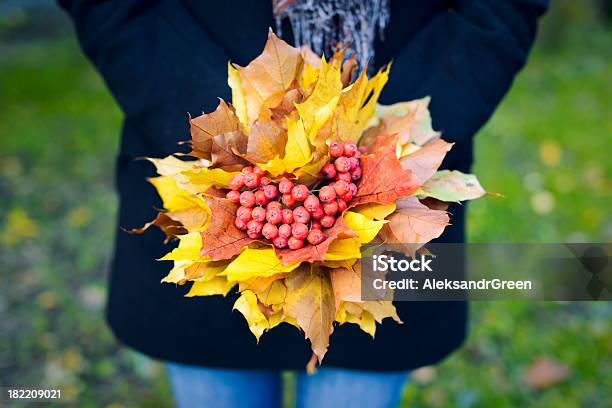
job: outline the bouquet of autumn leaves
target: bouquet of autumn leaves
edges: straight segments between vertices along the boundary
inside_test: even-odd
[[[163,282],[192,285],[186,296],[225,295],[235,287],[240,294],[233,307],[242,313],[256,338],[284,322],[303,331],[313,350],[310,366],[323,359],[336,324],[353,323],[374,337],[377,323],[388,317],[401,322],[391,301],[361,301],[360,245],[372,242],[403,244],[410,254],[441,234],[449,222],[446,203],[476,198],[485,194],[475,177],[455,171],[437,170],[452,144],[442,140],[439,133],[432,130],[427,98],[383,107],[376,103],[390,71],[387,66],[368,79],[365,70],[358,75],[355,59],[346,59],[340,49],[328,60],[315,56],[310,50],[293,48],[270,32],[263,53],[245,67],[228,64],[228,82],[232,92],[232,105],[221,100],[216,111],[190,119],[192,141],[188,161],[179,154],[161,159],[150,159],[160,176],[150,180],[162,198],[164,210],[138,233],[154,224],[164,231],[168,239],[179,239],[178,247],[160,259],[175,263]]]

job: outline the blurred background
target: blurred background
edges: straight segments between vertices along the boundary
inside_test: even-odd
[[[4,0],[0,5],[0,386],[61,387],[63,397],[82,407],[164,407],[173,405],[162,365],[119,346],[103,320],[106,277],[113,237],[117,202],[113,187],[113,168],[122,117],[102,82],[80,52],[68,20],[51,1]],[[612,1],[553,0],[549,14],[544,18],[531,60],[492,119],[478,135],[475,172],[489,191],[502,192],[506,198],[487,197],[469,205],[469,237],[472,242],[591,242],[612,240],[611,201],[612,83]],[[405,392],[402,407],[610,407],[612,384],[612,304],[601,302],[477,302],[472,304],[471,334],[464,348],[437,366],[417,370]]]

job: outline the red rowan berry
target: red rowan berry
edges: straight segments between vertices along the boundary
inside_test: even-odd
[[[330,156],[335,158],[338,157],[342,156],[344,152],[344,146],[341,144],[336,142],[332,142],[329,146],[329,148]]]
[[[359,167],[359,161],[357,158],[353,157],[349,157],[348,159],[349,165],[349,171],[353,171],[355,169]]]
[[[291,209],[285,208],[282,211],[281,216],[282,214],[282,222],[286,224],[292,224],[294,221],[293,211]]]
[[[304,245],[304,241],[303,239],[299,239],[294,236],[293,236],[288,239],[288,247],[293,250],[299,249],[303,247]]]
[[[261,177],[265,175],[266,173],[266,171],[265,171],[258,166],[253,166],[253,173]]]
[[[247,230],[249,233],[251,232],[255,233],[259,235],[260,234],[263,227],[263,223],[255,220],[250,220],[247,224]]]
[[[322,206],[318,206],[315,210],[311,212],[311,218],[315,220],[319,220],[325,214],[323,209]]]
[[[240,219],[245,222],[248,222],[252,217],[252,209],[244,206],[242,206],[237,209],[236,214],[236,218]]]
[[[358,188],[356,184],[354,183],[349,183],[349,187],[350,191],[351,192],[353,196],[357,194]]]
[[[333,187],[335,191],[337,196],[341,196],[345,194],[349,191],[349,183],[343,180],[337,180],[333,185]]]
[[[258,222],[263,222],[266,218],[266,212],[264,208],[260,207],[255,207],[252,211],[251,215],[252,219]]]
[[[342,212],[348,208],[347,204],[342,198],[338,198],[337,201],[338,207],[338,211],[341,212]]]
[[[324,235],[320,229],[312,229],[309,233],[307,238],[308,242],[312,244],[313,245],[317,245],[321,243],[324,239]]]
[[[240,192],[236,190],[231,190],[226,194],[226,198],[232,202],[234,202],[236,203],[240,201]]]
[[[336,197],[336,193],[333,187],[329,186],[323,186],[319,192],[319,198],[323,203],[333,201]]]
[[[266,220],[270,223],[275,225],[280,223],[282,220],[282,211],[277,209],[278,208],[271,208],[273,209],[268,209],[266,213]]]
[[[278,191],[277,186],[273,185],[266,185],[263,187],[263,191],[265,195],[269,200],[273,199],[278,196]]]
[[[347,157],[341,156],[342,157],[338,157],[334,163],[336,170],[340,172],[346,172],[350,170],[350,163]]]
[[[237,174],[230,179],[229,184],[228,182],[229,186],[232,190],[238,190],[244,186],[244,175],[242,174]]]
[[[281,199],[284,205],[288,207],[291,207],[295,205],[296,201],[292,196],[290,193],[287,193],[283,194]]]
[[[291,192],[292,197],[297,201],[303,201],[308,197],[309,193],[307,186],[302,184],[298,184],[293,187],[293,188]]]
[[[362,171],[360,167],[356,167],[351,173],[351,181],[358,181],[361,179],[362,175]]]
[[[269,201],[269,199],[265,196],[265,192],[263,190],[259,190],[254,193],[255,194],[256,204],[263,206],[265,206]]]
[[[272,241],[274,246],[279,249],[285,248],[287,246],[288,242],[287,238],[279,236],[277,236]]]
[[[344,195],[340,197],[342,199],[347,203],[351,201],[353,197],[353,194],[349,191]]]
[[[338,209],[338,205],[336,201],[331,201],[333,202],[326,203],[323,205],[323,209],[325,213],[329,215],[333,215],[337,213]]]
[[[321,230],[322,226],[321,226],[320,222],[316,221],[312,221],[311,224],[311,230],[316,229]]]
[[[336,176],[336,180],[342,180],[348,182],[352,181],[351,180],[351,174],[348,172],[338,172]]]
[[[278,188],[279,190],[282,194],[286,194],[290,193],[293,187],[293,182],[290,180],[286,179],[282,179],[279,184]]]
[[[296,207],[293,211],[293,217],[296,222],[305,224],[309,221],[311,216],[307,209],[302,206],[298,206],[300,207]]]
[[[265,238],[269,239],[273,239],[277,237],[278,235],[278,228],[274,225],[270,223],[266,223],[263,227],[262,230],[262,234]]]
[[[308,228],[305,224],[297,222],[293,224],[292,229],[292,236],[302,240],[306,238],[308,234]]]
[[[290,225],[288,224],[283,224],[279,227],[278,228],[278,232],[279,236],[284,238],[287,239],[292,235],[292,229]]]
[[[312,194],[308,196],[304,202],[304,207],[309,211],[313,211],[318,207],[320,206],[320,201],[316,196]]]
[[[277,209],[279,212],[282,211],[283,207],[281,203],[277,201],[272,201],[268,203],[266,207],[267,211],[269,211],[272,209]]]
[[[256,201],[254,193],[250,191],[245,191],[240,194],[240,200],[239,200],[241,205],[247,207],[252,207],[254,206]]]
[[[248,174],[253,173],[253,167],[251,166],[246,166],[242,169],[242,173],[244,174]]]
[[[255,188],[259,186],[259,184],[260,176],[254,173],[249,173],[244,175],[244,183],[246,187],[251,188]]]
[[[264,176],[260,178],[260,185],[265,186],[269,185],[271,183],[271,179],[268,177]]]
[[[358,150],[356,145],[355,142],[351,141],[346,141],[344,144],[344,156],[349,156],[347,157],[354,156],[354,155]]]
[[[335,218],[333,216],[329,215],[325,215],[320,219],[320,223],[323,227],[328,228],[333,226],[335,222]]]
[[[235,226],[240,230],[244,230],[243,231],[247,229],[247,222],[240,219],[241,218],[236,218],[234,222]]]
[[[322,167],[322,172],[325,177],[329,179],[333,179],[336,175],[337,172],[336,171],[335,166],[331,163],[329,163]]]

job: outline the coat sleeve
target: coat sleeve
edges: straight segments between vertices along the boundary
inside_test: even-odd
[[[122,144],[122,152],[132,155],[162,155],[169,154],[177,149],[176,142],[187,138],[187,115],[212,110],[218,102],[217,96],[227,96],[226,73],[229,58],[225,50],[213,40],[207,30],[199,24],[183,3],[167,0],[57,0],[73,21],[81,47],[101,75],[125,116]]]
[[[547,0],[455,0],[453,8],[436,16],[396,55],[387,88],[390,92],[381,99],[386,103],[430,95],[432,97],[430,107],[435,128],[444,132],[445,139],[458,141],[470,139],[490,117],[498,104],[509,89],[514,77],[525,63],[536,33],[537,20],[546,10]]]

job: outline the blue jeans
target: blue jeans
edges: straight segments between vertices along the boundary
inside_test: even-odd
[[[221,369],[192,366],[169,363],[167,368],[177,408],[209,407],[222,408],[277,408],[282,406],[282,384],[281,373],[277,371]],[[336,408],[340,407],[365,408],[394,408],[398,406],[401,399],[403,388],[408,379],[408,373],[386,372],[372,372],[320,367],[315,374],[297,373],[296,378],[295,400],[297,408]]]

